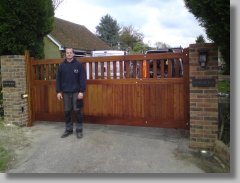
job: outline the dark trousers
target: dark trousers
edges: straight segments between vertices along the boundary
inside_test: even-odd
[[[81,102],[83,102],[77,99],[78,93],[63,93],[64,103],[64,107],[65,125],[65,130],[68,131],[73,131],[73,127],[72,114],[73,110],[74,112],[77,120],[76,123],[76,131],[78,131],[82,130],[82,127],[83,117],[81,113],[81,108],[82,106],[78,104]]]

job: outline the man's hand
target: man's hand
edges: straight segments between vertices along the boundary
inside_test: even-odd
[[[77,98],[77,99],[81,100],[79,99],[83,99],[83,93],[81,92],[79,92]]]
[[[60,102],[63,98],[62,93],[57,93],[57,98]]]

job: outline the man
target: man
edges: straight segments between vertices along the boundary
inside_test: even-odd
[[[86,77],[85,70],[82,64],[75,59],[74,57],[74,53],[72,48],[66,48],[65,50],[65,54],[66,56],[64,60],[60,65],[58,69],[56,84],[57,99],[59,100],[63,100],[64,102],[65,129],[65,130],[61,138],[65,138],[73,133],[73,123],[71,118],[71,114],[73,110],[74,111],[76,115],[77,120],[76,125],[76,134],[77,138],[82,138],[83,134],[83,127],[82,123],[83,119],[81,112],[81,105],[86,87]]]

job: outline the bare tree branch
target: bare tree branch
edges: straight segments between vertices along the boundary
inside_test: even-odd
[[[52,0],[54,9],[54,12],[64,0]]]

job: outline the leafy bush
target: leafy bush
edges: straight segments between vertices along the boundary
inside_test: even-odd
[[[217,88],[218,86],[218,92],[227,93],[231,92],[230,91],[230,85],[229,81],[223,80],[222,81],[218,81]]]
[[[54,18],[54,12],[52,2],[52,0],[36,0],[32,1],[28,0],[10,0],[1,0],[0,3],[0,55],[23,54],[25,50],[29,50],[31,56],[37,58],[42,58],[44,55],[43,46],[43,39],[47,34],[51,32],[53,24]]]

